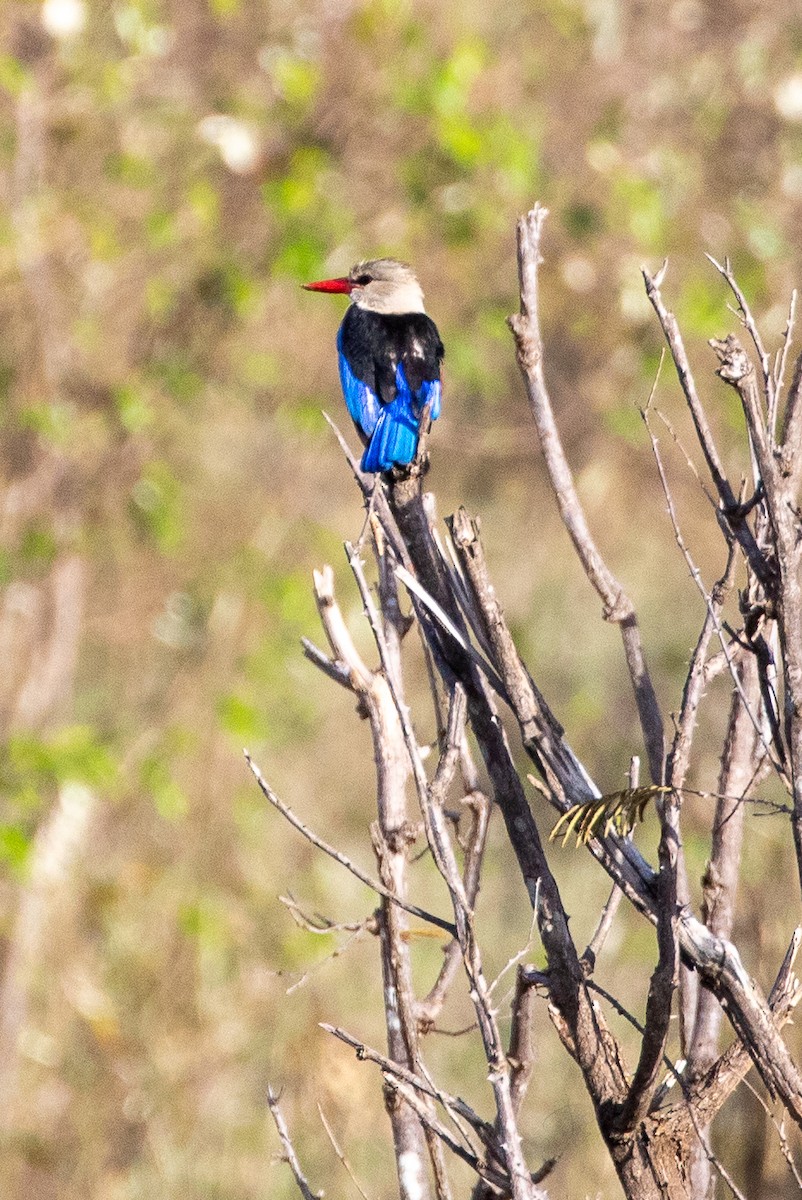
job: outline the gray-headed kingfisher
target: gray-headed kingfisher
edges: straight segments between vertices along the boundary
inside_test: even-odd
[[[436,325],[425,313],[422,290],[411,267],[390,257],[357,263],[346,276],[305,284],[306,290],[347,294],[351,302],[337,334],[340,377],[347,408],[366,447],[361,462],[362,471],[375,473],[410,464],[416,457],[421,421],[427,405],[432,421],[439,416],[441,404],[441,362],[445,353]]]

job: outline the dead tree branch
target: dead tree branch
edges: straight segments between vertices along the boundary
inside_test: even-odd
[[[549,210],[538,205],[518,221],[517,230],[521,312],[507,320],[515,338],[517,360],[524,379],[538,437],[562,519],[589,580],[603,601],[605,619],[620,625],[627,664],[634,690],[653,782],[663,783],[664,736],[662,716],[647,666],[634,605],[622,586],[606,565],[592,536],[574,484],[557,426],[545,380],[543,345],[540,329],[538,272],[541,256],[542,229]]]
[[[313,1192],[303,1172],[291,1139],[286,1122],[280,1107],[280,1096],[274,1093],[271,1087],[268,1087],[267,1099],[269,1108],[277,1130],[283,1153],[283,1158],[289,1165],[300,1192],[304,1200],[322,1200],[324,1192]]]
[[[768,999],[761,995],[731,942],[745,808],[740,802],[771,765],[794,795],[794,832],[802,881],[802,598],[797,498],[802,432],[802,365],[796,362],[785,406],[782,446],[774,443],[794,316],[792,303],[784,339],[773,364],[745,298],[725,265],[725,272],[758,356],[762,394],[753,365],[734,337],[715,343],[722,378],[738,390],[746,416],[754,474],[752,495],[742,483],[738,499],[726,475],[678,327],[659,293],[664,273],[643,278],[666,339],[713,485],[707,492],[724,545],[726,566],[718,583],[708,589],[685,544],[656,437],[644,413],[676,540],[705,603],[666,759],[662,718],[648,671],[634,607],[595,545],[575,488],[546,390],[538,306],[538,274],[545,210],[538,205],[517,226],[522,310],[510,323],[539,438],[560,513],[586,574],[604,603],[604,616],[620,625],[652,778],[660,784],[658,869],[610,825],[583,840],[614,885],[589,949],[579,958],[552,868],[535,822],[499,707],[510,706],[523,746],[544,782],[538,787],[560,814],[608,798],[590,776],[517,650],[491,575],[477,523],[461,507],[448,522],[449,539],[434,528],[433,505],[422,493],[425,449],[415,463],[371,480],[348,458],[369,512],[357,546],[345,548],[380,661],[372,670],[357,652],[333,595],[331,571],[316,574],[314,586],[331,653],[305,643],[305,653],[328,677],[352,691],[371,726],[377,767],[379,819],[372,833],[380,882],[353,871],[383,896],[380,918],[389,1053],[383,1056],[340,1030],[325,1027],[381,1067],[399,1158],[413,1150],[417,1188],[425,1140],[436,1197],[450,1197],[444,1150],[469,1163],[478,1177],[473,1199],[537,1200],[545,1195],[526,1163],[519,1119],[532,1070],[532,1028],[539,995],[546,994],[548,1013],[565,1049],[579,1065],[598,1125],[628,1198],[689,1200],[708,1186],[712,1169],[735,1186],[710,1147],[709,1123],[753,1064],[767,1089],[802,1128],[802,1077],[780,1032],[802,995],[788,958]],[[509,1047],[503,1046],[493,984],[486,980],[474,915],[491,802],[499,808],[533,911],[547,966],[518,970]],[[694,914],[682,856],[681,806],[709,680],[728,668],[734,684],[700,921]],[[625,1007],[588,978],[616,907],[624,897],[657,928],[657,956],[641,1025],[637,1065],[632,1072],[605,1018],[600,996],[626,1015]],[[474,1011],[495,1107],[492,1124],[434,1083],[423,1063],[420,1038],[430,1029],[461,972]],[[423,641],[440,748],[428,775],[405,696],[402,663],[407,632],[415,623]],[[436,982],[421,1002],[412,987],[405,913],[420,915],[451,935]],[[430,854],[448,893],[454,922],[434,917],[410,903],[409,847],[422,827]],[[679,984],[683,1068],[668,1041]],[[746,575],[736,630],[724,616],[740,573]],[[483,796],[470,758],[469,737],[483,760],[490,785]],[[378,574],[376,596],[360,554],[371,538]],[[734,1045],[719,1055],[718,1036],[724,1013],[736,1034]],[[404,791],[412,783],[420,815],[409,819]],[[466,837],[456,805],[468,806],[472,817]],[[412,607],[408,616],[396,590],[400,581]]]

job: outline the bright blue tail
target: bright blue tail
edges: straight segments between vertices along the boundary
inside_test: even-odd
[[[361,466],[364,472],[378,473],[390,470],[394,464],[405,465],[413,461],[417,449],[419,428],[418,419],[413,412],[411,395],[407,389],[398,393],[393,402],[382,409],[369,443],[363,455]]]

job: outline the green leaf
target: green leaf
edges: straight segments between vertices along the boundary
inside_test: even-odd
[[[110,787],[116,782],[118,771],[117,762],[107,747],[102,744],[96,731],[89,725],[65,726],[47,739],[29,735],[16,735],[9,740],[6,749],[7,768],[16,779],[38,781],[42,784],[76,782],[95,787]]]
[[[13,97],[20,95],[29,79],[29,73],[20,61],[8,54],[0,54],[0,88]]]
[[[221,728],[242,744],[263,740],[266,735],[266,723],[263,713],[256,705],[240,696],[231,694],[222,698],[216,707]]]
[[[168,553],[175,551],[183,541],[184,527],[182,492],[179,482],[166,462],[156,461],[148,465],[131,491],[131,511],[138,525],[153,538],[161,550]]]
[[[0,829],[0,861],[12,870],[17,879],[23,876],[29,859],[32,842],[32,837],[17,825],[2,825]]]
[[[141,390],[132,383],[121,386],[114,393],[114,401],[119,419],[123,427],[130,433],[135,434],[141,432],[152,424],[154,419],[154,414],[152,406]]]
[[[183,819],[189,810],[189,803],[187,795],[173,777],[170,764],[166,758],[154,753],[145,758],[140,768],[140,774],[144,788],[150,795],[153,800],[155,809],[163,819],[174,822]],[[169,754],[169,746],[163,745],[161,749],[163,755]]]
[[[35,525],[28,528],[23,536],[20,547],[20,557],[25,564],[43,568],[50,566],[54,560],[58,551],[58,547],[52,529],[44,526]]]
[[[147,189],[154,183],[155,175],[154,164],[142,156],[125,151],[112,153],[105,160],[104,167],[107,177],[113,181],[137,189]]]
[[[300,57],[284,52],[276,55],[270,65],[270,72],[277,90],[288,104],[299,107],[310,107],[319,90],[321,79],[320,70],[316,64]]]

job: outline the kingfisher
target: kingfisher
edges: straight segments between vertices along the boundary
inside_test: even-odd
[[[348,295],[351,302],[337,334],[340,379],[346,405],[365,447],[360,466],[364,472],[379,473],[412,463],[417,453],[421,424],[427,407],[431,421],[439,416],[441,405],[441,362],[445,353],[436,325],[425,312],[423,291],[411,267],[390,257],[356,263],[347,276],[304,284],[307,290]]]

